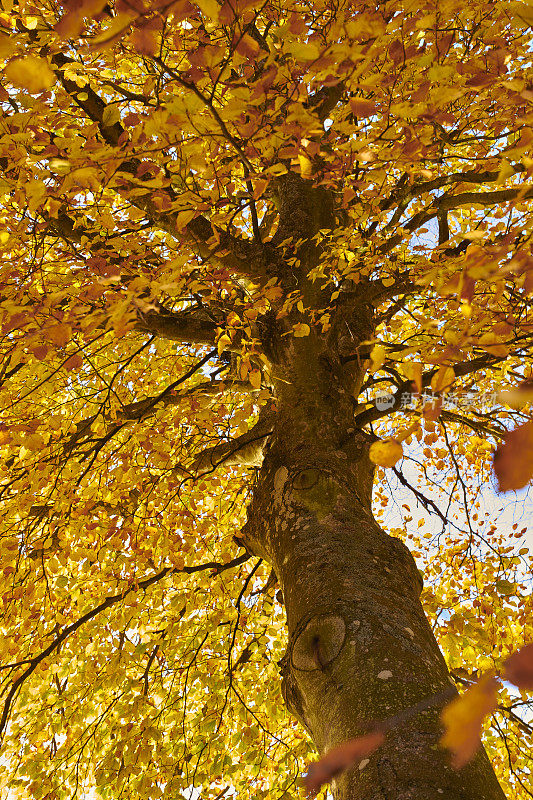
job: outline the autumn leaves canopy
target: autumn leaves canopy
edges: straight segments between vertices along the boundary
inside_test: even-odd
[[[526,2],[275,2],[165,0],[1,0],[0,267],[1,356],[0,569],[3,766],[10,791],[48,800],[96,788],[103,797],[185,797],[192,786],[213,799],[231,787],[241,794],[297,796],[296,782],[309,760],[310,740],[283,710],[278,674],[285,643],[283,608],[269,569],[239,547],[251,485],[275,412],[273,328],[281,330],[283,343],[335,340],[339,385],[349,386],[354,426],[372,439],[375,515],[388,532],[408,542],[427,578],[423,600],[457,685],[466,692],[444,711],[445,741],[460,765],[475,751],[485,717],[488,747],[506,791],[531,794],[529,697],[532,641],[531,569],[524,522],[485,506],[481,490],[494,479],[505,493],[526,486],[533,473],[531,405],[533,252],[533,92],[529,81],[532,7]],[[370,754],[388,731],[374,729],[308,772],[312,790]],[[375,334],[360,342],[350,321],[334,328],[358,291],[375,322]],[[287,187],[291,182],[319,199],[311,242]],[[380,391],[391,396],[387,409],[377,406]],[[504,679],[496,698],[496,672]]]

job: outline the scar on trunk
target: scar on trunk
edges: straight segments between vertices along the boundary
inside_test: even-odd
[[[301,629],[297,631],[292,645],[291,660],[292,666],[296,669],[304,671],[322,670],[335,659],[343,647],[346,636],[346,626],[343,618],[334,614],[327,614],[314,617],[306,622]]]

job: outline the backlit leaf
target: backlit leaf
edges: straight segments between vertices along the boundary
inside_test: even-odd
[[[446,706],[441,713],[441,718],[446,732],[441,739],[441,745],[452,751],[452,763],[456,768],[460,768],[470,761],[481,745],[481,734],[483,722],[486,716],[494,711],[496,707],[496,700],[498,685],[494,677],[487,675]]]
[[[15,86],[25,89],[32,94],[37,94],[51,88],[55,81],[55,75],[45,59],[32,56],[23,57],[15,59],[9,63],[5,69],[5,73],[8,80]]]
[[[436,392],[441,392],[451,387],[455,379],[455,374],[452,367],[442,366],[438,370],[431,380],[431,388]]]
[[[369,452],[369,457],[374,464],[384,467],[392,467],[403,457],[403,449],[401,443],[393,439],[382,440],[372,443]]]
[[[293,330],[294,336],[299,338],[308,336],[311,330],[309,325],[306,323],[298,323],[294,325]]]
[[[311,61],[316,59],[320,56],[320,52],[318,48],[314,43],[306,42],[299,42],[295,41],[287,44],[286,48],[294,57],[296,59],[303,62]]]

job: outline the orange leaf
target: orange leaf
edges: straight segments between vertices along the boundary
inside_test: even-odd
[[[155,31],[143,27],[133,31],[133,32],[130,36],[130,41],[135,50],[142,55],[153,56],[156,52],[158,48],[158,40]]]
[[[41,361],[45,359],[48,353],[49,348],[44,344],[33,345],[30,349],[33,354],[37,360]]]
[[[521,689],[533,689],[533,643],[530,643],[512,654],[505,662],[503,677]]]
[[[422,391],[422,369],[423,365],[419,362],[407,362],[403,364],[406,377],[411,380],[414,386],[414,390],[420,394]]]
[[[320,787],[342,772],[350,768],[356,760],[366,757],[376,750],[384,740],[384,733],[377,732],[360,737],[348,740],[331,750],[317,762],[309,765],[307,774],[304,779],[304,783],[308,791],[314,795],[319,791]]]
[[[361,98],[352,98],[349,102],[352,113],[357,117],[368,117],[376,113],[376,107],[375,103],[369,100]]]
[[[64,362],[64,368],[69,371],[78,368],[83,364],[83,360],[80,354],[74,354]]]
[[[533,476],[533,421],[529,421],[507,434],[503,444],[498,447],[494,456],[493,465],[498,482],[500,493],[519,489],[525,486]]]
[[[431,402],[425,402],[423,408],[423,416],[425,420],[433,422],[438,419],[441,413],[442,409],[442,397],[437,397]]]
[[[481,731],[484,717],[495,709],[498,684],[495,678],[490,675],[486,675],[477,683],[472,686],[462,695],[456,698],[444,708],[440,715],[446,731],[441,739],[441,744],[452,751],[452,764],[456,769],[464,766],[474,756],[481,744]]]
[[[236,49],[239,54],[250,59],[255,59],[260,50],[260,46],[250,35],[245,33],[240,38],[236,44]]]
[[[49,340],[54,344],[60,347],[65,346],[71,337],[72,332],[69,325],[61,323],[48,329],[47,334]]]

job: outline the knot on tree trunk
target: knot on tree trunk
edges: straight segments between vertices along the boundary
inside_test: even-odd
[[[328,613],[313,617],[300,624],[294,634],[291,649],[291,658],[292,666],[298,670],[310,671],[319,669],[323,671],[339,654],[344,644],[346,637],[346,625],[343,617],[333,613]]]

